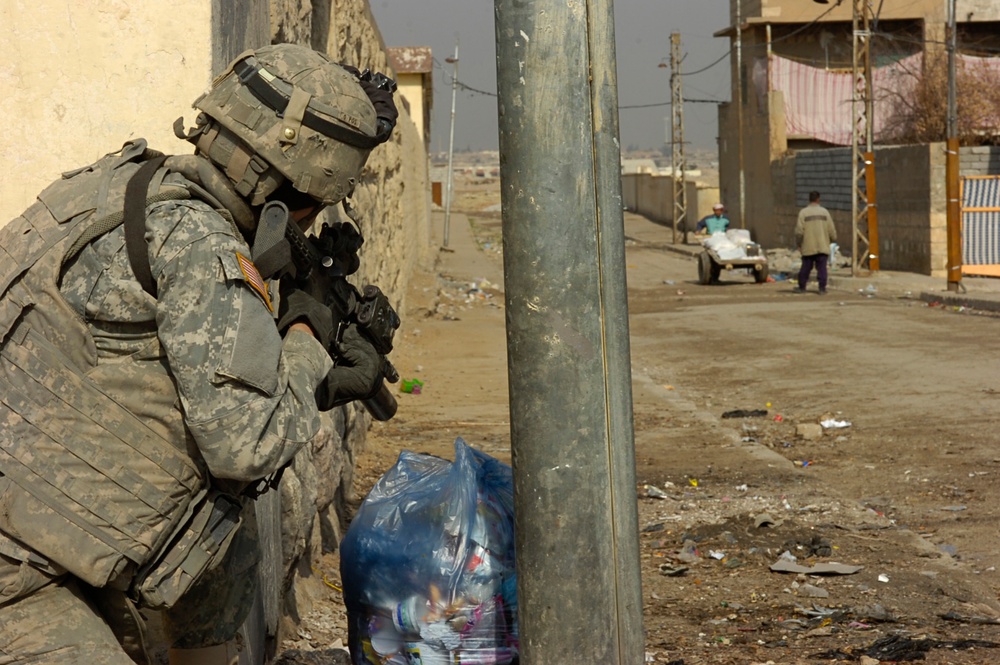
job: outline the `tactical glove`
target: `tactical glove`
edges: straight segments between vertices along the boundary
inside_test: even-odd
[[[378,122],[377,135],[381,141],[388,140],[390,134],[396,123],[398,116],[398,111],[393,98],[393,94],[397,88],[396,82],[380,72],[373,74],[368,68],[363,72],[351,65],[340,63],[342,67],[357,77],[362,88],[375,108]]]
[[[331,352],[335,335],[333,316],[330,308],[326,306],[304,291],[294,287],[286,289],[282,288],[277,326],[283,337],[289,326],[297,321],[302,321],[311,327],[316,337],[328,352]]]
[[[317,403],[321,411],[325,411],[348,402],[373,396],[380,389],[381,369],[382,359],[371,343],[364,338],[353,324],[345,329],[341,340],[336,345],[335,365],[328,373],[324,380],[317,389]]]

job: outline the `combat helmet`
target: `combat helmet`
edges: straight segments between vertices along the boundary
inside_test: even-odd
[[[354,74],[308,47],[291,44],[277,44],[242,53],[213,82],[211,89],[192,104],[201,111],[196,131],[186,136],[202,153],[218,165],[234,183],[237,191],[253,205],[259,205],[286,180],[296,190],[326,205],[337,203],[350,195],[371,150],[387,137],[379,134],[375,108]]]

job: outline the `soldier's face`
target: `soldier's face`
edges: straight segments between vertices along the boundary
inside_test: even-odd
[[[318,203],[317,205],[290,211],[290,215],[302,231],[305,231],[309,229],[317,216],[324,206]]]

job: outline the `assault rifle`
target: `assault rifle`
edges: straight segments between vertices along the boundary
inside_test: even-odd
[[[400,319],[385,295],[377,286],[367,285],[360,290],[346,280],[346,276],[354,273],[361,264],[357,253],[363,242],[362,236],[351,223],[323,224],[319,236],[306,236],[289,217],[288,208],[283,203],[275,201],[267,203],[262,211],[258,234],[267,229],[277,230],[283,228],[284,238],[290,251],[291,274],[284,277],[293,279],[299,287],[331,309],[339,340],[346,326],[354,324],[380,355],[381,365],[377,389],[372,395],[360,400],[375,420],[386,421],[396,414],[397,401],[384,382],[396,383],[399,379],[398,372],[386,357],[392,350],[393,337],[400,324]]]

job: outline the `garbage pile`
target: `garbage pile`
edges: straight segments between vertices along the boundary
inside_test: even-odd
[[[349,626],[349,647],[354,665],[443,665],[448,664],[507,665],[516,661],[519,653],[513,527],[513,484],[510,466],[471,448],[460,438],[455,441],[455,461],[404,451],[368,494],[341,543],[341,573]]]
[[[759,245],[751,241],[750,232],[745,229],[730,229],[726,231],[714,233],[702,241],[703,246],[715,252],[720,260],[726,261],[731,260],[743,259],[759,255]]]

